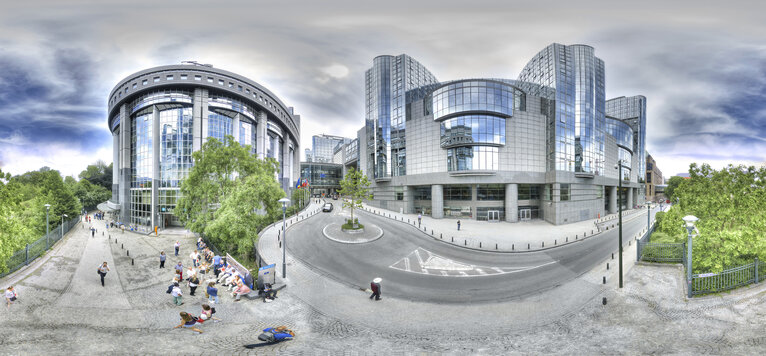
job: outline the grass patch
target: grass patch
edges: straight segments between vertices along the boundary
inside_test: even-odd
[[[355,218],[353,223],[351,219],[347,219],[345,224],[342,225],[342,229],[347,230],[359,230],[364,228],[364,225],[358,223],[358,219]],[[356,227],[355,228],[354,223],[356,223]]]

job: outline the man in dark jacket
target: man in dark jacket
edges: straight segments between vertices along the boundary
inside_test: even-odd
[[[376,278],[372,281],[370,287],[371,285],[372,294],[370,298],[371,300],[374,296],[376,300],[380,300],[381,291],[381,287],[380,283],[382,280],[380,277]]]

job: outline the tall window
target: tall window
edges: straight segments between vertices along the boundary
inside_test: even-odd
[[[225,135],[232,135],[232,118],[221,114],[216,112],[211,112],[208,117],[208,137],[216,138],[216,139],[224,143]]]
[[[570,199],[570,184],[560,184],[560,201],[569,201]]]
[[[471,186],[446,186],[443,188],[444,194],[444,200],[468,200],[468,201],[472,200],[472,193]]]

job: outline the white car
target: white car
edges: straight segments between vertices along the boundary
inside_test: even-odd
[[[322,209],[323,212],[331,212],[333,209],[333,204],[331,203],[325,203]]]

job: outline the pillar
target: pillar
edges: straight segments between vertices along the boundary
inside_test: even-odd
[[[232,134],[236,142],[240,143],[241,145],[240,136],[240,118],[241,114],[236,114],[234,118],[232,118]]]
[[[518,222],[518,184],[506,184],[505,199],[505,220],[508,222]]]
[[[158,196],[158,190],[160,179],[160,149],[161,145],[160,138],[161,138],[160,131],[160,118],[159,111],[156,106],[153,106],[152,139],[152,147],[153,151],[152,162],[152,173],[151,208],[151,223],[150,227],[158,226],[159,217],[158,204],[159,201]]]
[[[266,157],[266,141],[267,119],[267,114],[263,111],[259,111],[256,117],[256,124],[257,122],[256,131],[256,138],[257,152],[258,158],[263,159]]]
[[[431,193],[432,212],[431,214],[432,218],[440,219],[444,217],[444,212],[443,189],[443,185],[431,185],[432,192]]]
[[[292,169],[290,166],[290,149],[292,145],[289,136],[285,133],[282,143],[281,156],[282,154],[280,172],[281,179],[280,182],[286,192],[290,192],[289,191],[291,187],[290,173]]]
[[[628,188],[627,191],[627,200],[626,209],[632,209],[634,204],[633,203],[634,199],[633,201],[634,188]]]
[[[125,223],[129,222],[130,210],[130,202],[131,198],[130,194],[131,178],[131,147],[133,144],[131,136],[132,124],[132,119],[128,113],[127,104],[123,104],[120,109],[120,116],[121,120],[120,127],[119,179],[119,201],[121,208],[121,221]]]
[[[193,125],[192,129],[193,133],[193,151],[195,152],[201,150],[203,141],[203,137],[206,137],[207,131],[207,90],[198,88],[194,90],[193,107]],[[206,135],[203,135],[203,127],[205,127],[204,134]]]
[[[119,131],[115,131],[113,134],[113,153],[112,192],[112,196],[111,201],[115,202],[119,202],[119,171],[120,167],[119,163],[120,159],[120,136]],[[115,129],[119,130],[119,128]]]
[[[611,186],[613,187],[609,187],[610,191],[609,204],[609,212],[610,214],[614,214],[618,212],[617,200],[618,194],[617,187],[615,186]]]
[[[415,211],[414,202],[415,186],[405,186],[404,189],[404,193],[405,207],[404,212],[410,214],[418,213]]]

